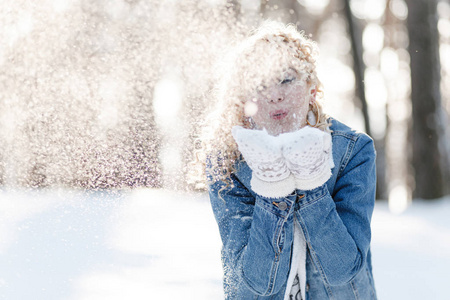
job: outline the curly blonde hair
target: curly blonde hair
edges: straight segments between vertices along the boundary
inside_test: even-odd
[[[329,132],[328,116],[324,114],[320,100],[323,96],[321,85],[316,73],[316,58],[318,54],[318,49],[315,43],[296,29],[295,25],[285,25],[281,23],[272,21],[266,21],[256,30],[229,53],[228,57],[223,59],[220,77],[214,91],[214,97],[216,101],[216,106],[205,121],[204,128],[201,138],[201,148],[197,153],[197,159],[203,165],[203,170],[208,176],[208,182],[214,182],[220,180],[230,184],[230,174],[234,171],[234,165],[240,155],[236,144],[231,134],[232,127],[237,125],[248,127],[247,118],[244,111],[245,104],[262,83],[266,82],[281,72],[291,69],[304,76],[311,89],[315,89],[316,93],[315,105],[309,107],[317,117],[315,127]]]

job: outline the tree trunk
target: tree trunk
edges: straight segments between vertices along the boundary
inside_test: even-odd
[[[417,198],[430,199],[442,197],[445,193],[444,171],[446,167],[446,159],[444,153],[439,149],[443,141],[439,140],[444,138],[445,128],[442,117],[440,86],[439,38],[437,27],[437,0],[407,0],[408,16],[407,23],[409,35],[409,52],[411,59],[411,87],[412,115],[412,163],[415,174],[415,188],[413,196]]]
[[[364,76],[365,66],[363,59],[362,34],[363,26],[356,21],[351,11],[349,0],[344,0],[344,12],[348,25],[348,30],[352,48],[353,58],[353,69],[355,76],[355,96],[359,99],[364,119],[366,134],[371,135],[370,120],[369,118],[368,107],[365,95]],[[385,138],[374,139],[375,146],[377,151],[377,159],[376,164],[377,170],[377,186],[376,199],[385,199],[387,198],[386,169]]]
[[[365,130],[368,135],[371,135],[370,124],[367,104],[365,96],[364,80],[364,76],[365,66],[363,61],[362,38],[362,30],[356,23],[352,14],[350,6],[350,0],[344,0],[344,6],[345,16],[347,20],[353,55],[353,68],[355,76],[355,94],[359,99],[361,103],[361,107],[364,118]]]

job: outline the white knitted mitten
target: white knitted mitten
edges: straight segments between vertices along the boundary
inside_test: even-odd
[[[273,198],[285,197],[295,190],[295,182],[294,178],[291,174],[282,155],[281,148],[280,139],[270,135],[265,131],[246,129],[240,126],[236,126],[232,128],[232,134],[238,146],[238,148],[248,165],[252,170],[251,187],[253,191],[262,196]]]
[[[294,174],[296,183],[296,188],[303,190],[311,190],[324,184],[331,177],[331,170],[334,166],[332,154],[332,139],[330,133],[325,132],[318,129],[307,126],[297,131],[280,135],[283,143],[282,152],[289,170]]]

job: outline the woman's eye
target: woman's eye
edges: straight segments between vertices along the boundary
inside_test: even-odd
[[[279,83],[284,84],[290,83],[296,79],[293,77],[289,77],[287,78],[286,78]]]

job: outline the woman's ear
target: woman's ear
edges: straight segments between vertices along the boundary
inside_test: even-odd
[[[311,98],[312,101],[315,101],[316,99],[317,90],[316,87],[312,87],[310,90]]]

